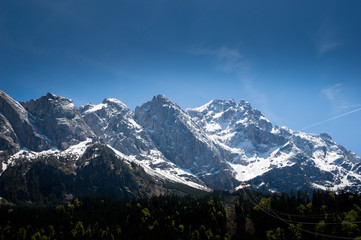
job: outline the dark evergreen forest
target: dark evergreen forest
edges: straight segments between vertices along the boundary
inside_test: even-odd
[[[359,195],[345,192],[335,193],[331,192],[317,191],[310,196],[303,192],[291,194],[280,194],[266,195],[245,189],[231,194],[227,192],[215,192],[203,197],[181,196],[165,196],[125,200],[113,200],[93,197],[75,198],[72,202],[60,204],[36,206],[32,204],[2,205],[0,209],[0,239],[6,239],[253,239],[258,240],[299,239],[361,239],[361,199]]]

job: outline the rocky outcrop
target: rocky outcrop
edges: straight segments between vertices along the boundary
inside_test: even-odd
[[[180,167],[188,170],[195,174],[209,186],[215,188],[219,188],[230,189],[231,185],[230,179],[232,175],[230,168],[223,160],[220,153],[215,145],[207,136],[200,126],[193,122],[191,118],[177,105],[162,95],[157,95],[150,101],[135,109],[135,120],[144,127],[158,148],[164,155],[168,159]]]
[[[126,155],[133,155],[140,158],[154,154],[161,158],[162,154],[157,150],[147,132],[138,124],[133,120],[133,114],[125,104],[118,100],[113,98],[106,98],[102,103],[97,105],[89,104],[80,108],[85,121],[95,133],[95,134],[105,142]]]
[[[7,120],[11,124],[12,128],[18,139],[21,147],[25,147],[35,151],[39,151],[50,148],[50,144],[42,134],[32,125],[30,116],[23,106],[9,96],[7,94],[0,90],[0,112]]]
[[[131,112],[127,106],[118,100],[108,97],[99,105],[88,104],[78,110],[71,100],[48,93],[46,96],[20,104],[0,90],[0,176],[6,176],[13,167],[43,155],[53,155],[52,161],[61,162],[62,156],[73,151],[73,165],[62,167],[68,171],[73,171],[74,164],[85,144],[99,142],[110,148],[116,155],[142,167],[146,173],[158,179],[163,179],[178,184],[183,184],[200,189],[234,189],[241,186],[240,182],[247,182],[255,188],[265,191],[288,191],[292,189],[302,189],[308,191],[314,188],[334,190],[345,189],[361,193],[361,158],[354,153],[335,143],[328,134],[313,134],[290,130],[286,127],[275,126],[259,111],[243,99],[238,103],[233,100],[214,100],[198,108],[183,110],[164,96],[159,95]],[[52,146],[59,148],[39,152]],[[108,161],[107,167],[114,168],[113,163]],[[98,166],[95,161],[91,172]],[[25,147],[34,152],[19,149]],[[97,181],[102,185],[103,181],[100,177]],[[99,190],[93,189],[88,193],[94,193]],[[91,163],[85,162],[84,169]],[[115,173],[113,180],[117,182]]]
[[[0,134],[1,132],[0,139],[0,152],[2,152],[7,155],[11,155],[15,153],[20,150],[20,143],[11,125],[5,117],[1,114],[0,115]]]
[[[215,142],[223,156],[237,173],[236,178],[240,181],[246,181],[262,191],[283,191],[287,192],[293,189],[302,189],[308,191],[314,188],[330,189],[331,190],[346,189],[354,191],[360,191],[361,175],[361,158],[334,142],[328,134],[313,134],[293,131],[285,127],[275,126],[257,110],[252,108],[249,103],[244,100],[237,104],[234,100],[223,101],[219,100],[214,100],[198,108],[187,110],[193,121],[200,125]]]
[[[197,188],[205,188],[204,183],[198,178],[192,174],[181,169],[176,165],[166,159],[161,151],[156,146],[148,134],[141,125],[135,122],[133,114],[124,103],[114,98],[106,98],[102,103],[97,105],[89,104],[80,108],[84,119],[96,134],[101,141],[109,145],[123,154],[132,158],[139,163],[153,175],[157,176],[160,178],[171,179],[171,181],[186,183]]]
[[[49,93],[47,95],[35,100],[31,100],[22,104],[27,111],[31,114],[34,125],[50,140],[52,145],[61,149],[65,149],[72,145],[84,140],[95,137],[95,135],[90,128],[84,121],[80,113],[71,100]]]
[[[193,109],[187,109],[187,112],[192,118],[196,122],[206,130],[207,134],[211,136],[220,146],[221,151],[226,159],[232,161],[232,155],[234,159],[238,158],[236,152],[240,153],[242,149],[249,154],[264,153],[268,151],[273,147],[282,145],[286,143],[288,140],[281,135],[275,134],[272,131],[273,127],[270,121],[261,114],[257,109],[253,109],[247,101],[242,100],[238,104],[232,99],[227,101],[217,100],[213,100],[201,107]]]

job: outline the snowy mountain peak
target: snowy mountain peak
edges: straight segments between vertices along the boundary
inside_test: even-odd
[[[149,102],[147,103],[150,103],[152,105],[162,105],[170,107],[177,108],[181,110],[181,108],[175,103],[168,99],[165,95],[160,94],[158,95],[153,97],[153,99]]]
[[[243,100],[238,104],[232,99],[228,100],[213,100],[206,104],[200,107],[192,109],[186,109],[187,113],[198,123],[201,125],[207,125],[206,129],[211,132],[225,130],[229,128],[236,128],[238,129],[253,125],[255,127],[268,131],[272,131],[272,125],[269,120],[262,115],[261,112],[256,109],[253,109],[247,101]]]
[[[122,114],[131,114],[131,112],[129,108],[124,103],[117,99],[113,98],[105,98],[102,103],[102,104],[106,104],[108,108],[110,108],[115,111],[117,111]]]
[[[60,97],[52,93],[48,92],[45,96],[47,98],[52,98],[53,99],[58,97]]]
[[[212,110],[218,113],[221,112],[223,112],[229,110],[230,108],[234,108],[237,107],[237,104],[234,99],[229,99],[231,100],[212,100],[208,105],[208,109]]]
[[[243,106],[245,106],[251,108],[251,106],[249,102],[243,99],[241,99],[239,104]]]
[[[117,99],[113,98],[106,98],[103,100],[103,104],[108,104],[110,105],[118,108],[121,109],[129,110],[129,109],[124,103]]]
[[[192,109],[186,109],[186,111],[203,112],[209,111],[211,110],[218,113],[219,112],[225,111],[229,109],[229,108],[233,108],[237,106],[237,104],[234,99],[229,99],[231,100],[212,100],[204,105],[200,107]]]
[[[343,189],[361,192],[361,158],[333,141],[327,133],[313,134],[290,130],[286,127],[274,126],[259,110],[252,108],[249,102],[242,100],[238,103],[234,100],[213,100],[198,108],[184,110],[163,95],[154,96],[152,100],[145,103],[131,112],[125,104],[115,98],[106,98],[98,106],[91,103],[77,109],[71,100],[49,93],[39,99],[20,104],[0,90],[0,153],[5,150],[11,154],[26,146],[29,150],[41,151],[54,146],[61,150],[67,151],[80,142],[92,139],[110,146],[125,158],[138,163],[149,173],[179,182],[199,184],[218,189],[235,189],[243,181],[260,190],[285,191],[292,189],[310,191],[314,188],[337,190]],[[9,166],[6,162],[2,166]]]
[[[61,102],[73,105],[73,106],[70,107],[72,108],[76,106],[74,104],[72,100],[73,99],[69,99],[52,93],[49,92],[44,96],[40,98],[44,98],[50,100],[50,101],[53,100],[60,102]]]
[[[53,146],[62,149],[66,149],[70,146],[78,143],[94,136],[94,134],[89,127],[84,121],[79,111],[74,104],[72,100],[49,93],[48,94],[37,99],[21,103],[28,112],[32,119],[32,123]]]
[[[158,115],[162,116],[165,114],[168,119],[168,116],[171,121],[180,116],[184,119],[189,117],[178,105],[167,98],[166,96],[162,95],[157,95],[152,98],[152,100],[147,102],[140,106],[136,107],[136,108],[134,112],[135,118],[141,114],[138,113],[143,112],[148,112],[147,116],[155,120],[156,120],[157,116]],[[154,121],[154,124],[158,125],[157,121]]]
[[[159,94],[155,96],[154,95],[153,100],[159,100],[170,101],[166,96],[162,94]]]
[[[131,112],[129,108],[123,103],[121,101],[114,98],[105,98],[102,103],[95,105],[90,103],[84,106],[80,107],[80,112],[84,115],[91,113],[96,113],[98,116],[107,118],[111,115],[131,115]]]
[[[220,153],[212,141],[201,127],[191,119],[191,117],[177,105],[162,95],[158,95],[148,102],[136,108],[134,115],[135,119],[147,132],[157,147],[164,155],[168,159],[180,167],[189,171],[197,176],[203,181],[210,186],[214,186],[226,188],[230,189],[230,178],[232,174],[229,170],[229,166],[227,166],[221,157]]]

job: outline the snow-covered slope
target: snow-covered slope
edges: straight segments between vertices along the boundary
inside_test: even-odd
[[[209,187],[217,188],[230,189],[232,173],[228,164],[223,159],[218,149],[214,143],[200,126],[196,123],[176,104],[172,102],[163,95],[157,95],[150,101],[135,109],[135,120],[144,127],[158,148],[164,155],[168,159],[178,166],[182,168],[186,169],[196,175],[206,183]]]
[[[134,121],[132,112],[128,108],[127,106],[117,99],[107,98],[100,104],[96,105],[89,104],[80,108],[84,119],[92,129],[102,140],[116,149],[126,155],[132,155],[137,157],[140,159],[146,157],[159,157],[162,155],[155,147],[147,134],[141,126]]]
[[[63,170],[75,171],[84,158],[84,151],[91,145],[100,144],[105,152],[113,152],[126,162],[139,166],[156,179],[185,184],[198,189],[235,189],[241,187],[241,182],[246,182],[251,186],[263,191],[286,191],[302,189],[310,192],[315,188],[335,190],[342,189],[361,192],[361,158],[333,141],[328,134],[311,134],[291,130],[286,127],[274,126],[260,111],[253,109],[247,101],[242,100],[238,103],[233,100],[213,100],[198,108],[184,110],[163,95],[156,96],[150,101],[132,111],[118,99],[108,98],[98,105],[88,104],[78,110],[71,100],[51,94],[20,104],[0,90],[0,179],[4,172],[39,159],[59,162]]]
[[[361,175],[361,159],[355,154],[338,145],[326,134],[311,134],[293,131],[285,127],[275,126],[257,110],[252,108],[249,103],[244,100],[237,104],[234,100],[223,101],[219,100],[214,100],[201,107],[193,109],[186,109],[191,118],[205,129],[210,138],[215,141],[224,157],[236,173],[236,178],[240,181],[249,181],[256,187],[264,190],[285,191],[300,189],[310,190],[312,187],[335,190],[340,189],[349,189],[360,191]]]
[[[106,98],[102,103],[97,105],[89,104],[80,108],[84,119],[102,141],[112,147],[118,154],[123,156],[124,159],[128,159],[141,165],[149,174],[177,182],[181,182],[197,188],[205,188],[204,183],[193,174],[187,171],[182,170],[182,166],[178,166],[166,159],[161,151],[158,150],[146,131],[133,119],[133,114],[123,102],[113,98]]]

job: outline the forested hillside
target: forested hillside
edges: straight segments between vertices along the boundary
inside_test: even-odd
[[[199,198],[187,196],[166,196],[118,201],[89,197],[74,199],[71,203],[49,206],[3,205],[0,209],[0,239],[244,239],[265,240],[338,239],[361,239],[361,199],[359,195],[343,192],[339,193],[327,192],[314,192],[312,198],[302,192],[290,195],[284,194],[264,195],[247,189],[232,194],[225,192],[215,192],[208,196]]]
[[[268,196],[245,189],[242,193],[238,193],[238,202],[236,207],[237,217],[237,234],[234,239],[252,239],[287,240],[292,239],[296,240],[305,239],[361,239],[361,199],[359,195],[345,192],[338,193],[319,191],[314,192],[311,201],[306,193],[300,192],[291,195],[283,194],[276,194]]]
[[[116,201],[92,198],[75,199],[72,203],[50,207],[2,207],[0,213],[0,233],[1,239],[226,239],[227,234],[226,228],[227,214],[223,202],[212,197],[198,199],[187,197],[166,196],[146,199],[135,199],[127,201]]]

